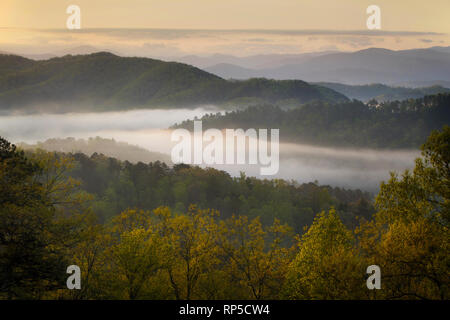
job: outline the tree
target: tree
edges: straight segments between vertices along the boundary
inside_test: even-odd
[[[151,230],[147,230],[142,228],[137,228],[130,231],[127,231],[121,234],[117,244],[111,248],[108,257],[110,258],[109,262],[112,268],[111,272],[115,281],[119,287],[119,291],[126,291],[128,300],[138,299],[146,282],[160,267],[158,251],[160,247],[157,237],[155,237]]]
[[[291,233],[291,229],[286,225],[282,225],[277,219],[271,227],[264,228],[258,217],[250,221],[246,216],[233,216],[221,223],[218,235],[218,240],[219,254],[221,258],[223,267],[229,278],[229,283],[235,283],[240,289],[237,297],[245,299],[249,298],[256,299],[273,299],[277,297],[280,291],[285,275],[287,266],[292,256],[292,250],[289,246],[288,238]]]
[[[200,210],[195,206],[191,205],[185,215],[181,215],[171,216],[171,211],[167,208],[159,208],[154,210],[154,214],[158,217],[159,221],[156,226],[156,231],[161,237],[164,245],[165,259],[162,261],[164,270],[166,270],[173,293],[175,298],[188,300],[198,296],[197,287],[199,280],[204,276],[213,270],[217,262],[216,257],[216,249],[214,243],[214,236],[215,226],[214,217],[219,213],[213,210]]]
[[[364,266],[354,246],[354,238],[352,234],[343,224],[333,208],[328,212],[324,211],[316,216],[312,225],[302,237],[299,243],[299,252],[289,267],[284,293],[287,298],[294,299],[359,299],[364,297],[364,291],[365,282],[364,278],[365,272]]]
[[[39,298],[44,296],[46,292],[60,287],[64,284],[66,266],[68,266],[67,251],[74,243],[78,230],[75,218],[69,218],[61,205],[69,205],[73,207],[79,201],[73,198],[73,181],[68,181],[64,173],[70,168],[70,160],[59,158],[52,154],[42,153],[37,155],[31,159],[26,158],[22,151],[18,151],[15,146],[0,137],[0,291],[7,299],[20,298]]]
[[[450,244],[448,225],[449,219],[450,172],[449,168],[450,152],[450,127],[446,126],[441,132],[433,132],[422,148],[422,158],[417,159],[413,172],[405,171],[400,179],[394,172],[389,181],[381,185],[381,189],[376,201],[377,212],[375,216],[375,220],[362,225],[359,231],[361,239],[361,245],[363,253],[382,268],[384,289],[378,296],[385,298],[448,299],[450,278],[448,271],[450,266],[450,256],[448,255]]]

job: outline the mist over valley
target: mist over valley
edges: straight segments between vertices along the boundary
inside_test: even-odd
[[[195,109],[143,110],[116,112],[65,114],[15,115],[0,117],[0,135],[15,143],[24,142],[31,145],[53,138],[63,138],[72,137],[78,139],[87,139],[93,137],[99,137],[138,146],[152,152],[156,152],[165,155],[162,159],[170,158],[172,148],[176,143],[171,141],[171,133],[170,126],[187,118],[201,117],[211,111],[207,109],[199,108]],[[250,176],[255,176],[261,178],[280,178],[288,180],[294,180],[300,183],[317,181],[321,184],[326,184],[348,188],[359,188],[375,193],[379,186],[380,181],[388,179],[390,170],[399,172],[413,167],[415,158],[420,154],[418,150],[378,150],[366,148],[348,148],[326,147],[280,142],[280,171],[274,176],[259,176],[259,165],[214,165],[211,166],[228,172],[233,176],[239,176],[241,171]],[[145,156],[141,158],[124,154],[119,158],[134,162],[149,160]],[[41,144],[51,151],[83,151],[76,148],[72,150],[50,148],[51,144]],[[280,131],[280,141],[284,133]],[[115,154],[109,152],[109,157]]]

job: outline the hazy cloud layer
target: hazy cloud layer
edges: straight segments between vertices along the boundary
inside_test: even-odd
[[[175,142],[171,142],[171,131],[166,128],[175,123],[187,118],[200,117],[209,111],[204,109],[194,110],[144,110],[121,112],[78,114],[50,115],[6,116],[0,117],[0,134],[13,142],[22,142],[33,143],[51,138],[60,137],[88,138],[98,136],[105,138],[113,138],[117,141],[122,141],[143,147],[149,150],[170,154]],[[389,172],[393,170],[398,171],[413,167],[415,158],[420,154],[415,150],[365,150],[343,149],[295,144],[280,143],[280,170],[276,176],[265,176],[261,178],[271,178],[275,177],[302,182],[309,182],[317,180],[322,184],[352,188],[362,188],[370,191],[377,192],[380,181],[389,179]],[[260,165],[215,165],[214,167],[227,171],[234,176],[238,176],[242,170],[250,176],[259,176]],[[280,132],[281,139],[284,133]]]
[[[351,51],[374,46],[378,46],[396,50],[414,48],[421,48],[436,44],[450,44],[449,36],[445,34],[426,32],[402,32],[359,30],[353,31],[325,30],[181,30],[159,29],[82,29],[78,31],[71,31],[63,29],[46,29],[42,30],[28,29],[0,28],[0,51],[6,51],[22,54],[35,54],[60,55],[70,53],[81,54],[85,51],[79,52],[78,47],[90,47],[92,51],[111,51],[121,55],[142,56],[161,58],[178,57],[191,54],[202,55],[208,55],[217,53],[241,56],[278,53],[287,54],[321,51],[325,48],[331,48],[342,51]]]

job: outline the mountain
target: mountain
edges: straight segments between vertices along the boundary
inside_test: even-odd
[[[427,87],[415,88],[399,87],[389,86],[381,84],[361,85],[348,85],[337,83],[318,82],[317,84],[334,90],[345,95],[350,98],[364,101],[368,101],[374,99],[379,102],[420,98],[427,95],[432,95],[440,93],[450,93],[450,89],[438,85]]]
[[[72,56],[68,55],[63,57],[40,61],[36,61],[16,56],[0,55],[0,69],[5,72],[0,73],[0,109],[7,111],[13,110],[66,112],[71,111],[87,111],[120,110],[135,108],[168,107],[192,107],[202,105],[226,105],[232,107],[254,103],[266,102],[278,104],[296,105],[315,100],[332,101],[344,101],[348,100],[345,96],[327,88],[309,84],[303,81],[279,81],[263,79],[253,79],[245,81],[229,81],[189,65],[145,58],[129,57],[120,57],[105,51],[93,54]]]
[[[208,56],[201,56],[191,55],[180,57],[171,57],[171,60],[189,64],[197,67],[203,69],[222,64],[227,64],[249,69],[266,69],[280,67],[284,65],[302,63],[313,57],[325,55],[326,54],[334,53],[337,51],[323,51],[317,52],[295,54],[263,54],[240,57],[231,55],[215,54]],[[163,56],[161,59],[166,60]]]
[[[435,46],[430,48],[431,49],[437,51],[443,52],[450,53],[450,46],[445,47],[441,46]]]
[[[4,75],[11,73],[20,71],[34,66],[34,61],[31,60],[23,57],[9,54],[0,54],[0,79]]]
[[[265,77],[275,79],[300,79],[310,82],[336,82],[348,84],[366,84],[377,83],[392,84],[400,82],[423,81],[450,81],[450,54],[446,48],[428,49],[421,49],[394,51],[380,48],[370,48],[355,52],[339,52],[313,56],[298,63],[290,63],[274,68],[266,68],[244,72],[245,70],[233,68],[229,66],[211,66],[205,69],[222,77],[229,78],[244,79],[252,77]]]
[[[78,46],[64,49],[58,50],[54,52],[55,56],[75,55],[86,55],[102,51],[97,48],[89,45],[80,45],[82,46]]]
[[[447,88],[450,88],[450,81],[438,80],[434,80],[436,81],[409,81],[394,83],[393,85],[397,87],[420,88],[434,86],[439,86]]]
[[[206,71],[213,74],[218,75],[223,78],[228,79],[243,79],[254,78],[259,76],[258,70],[246,68],[232,64],[226,63],[222,63],[203,69]]]
[[[0,51],[0,54],[9,55],[17,55],[26,58],[34,60],[46,60],[67,55],[85,55],[95,53],[103,50],[87,45],[82,45],[80,46],[72,47],[56,50],[52,52],[30,53],[12,52]]]

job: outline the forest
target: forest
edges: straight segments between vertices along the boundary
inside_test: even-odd
[[[0,55],[0,110],[6,113],[11,111],[27,113],[48,112],[62,113],[67,112],[94,112],[120,110],[128,110],[138,108],[166,108],[197,107],[203,105],[220,105],[231,108],[251,102],[289,104],[298,105],[312,100],[335,101],[348,101],[345,96],[331,89],[317,85],[312,85],[300,80],[288,80],[280,81],[264,79],[252,79],[244,81],[229,81],[189,65],[146,58],[122,57],[106,52],[99,52],[91,55],[72,55],[40,61],[36,61],[13,55]]]
[[[161,162],[132,164],[97,154],[90,155],[42,151],[23,151],[4,139],[0,139],[0,298],[5,299],[449,299],[449,281],[450,145],[450,127],[445,126],[440,130],[433,131],[422,147],[422,156],[417,159],[413,170],[391,174],[390,180],[382,183],[375,199],[363,192],[320,186],[314,183],[300,185],[282,180],[260,180],[243,175],[234,179],[224,172],[181,165],[170,167]],[[375,264],[382,269],[382,290],[368,290],[366,286],[366,267]],[[81,269],[81,290],[67,290],[66,285],[66,267],[77,264]]]
[[[450,123],[450,93],[427,96],[417,99],[409,99],[401,101],[379,102],[372,100],[366,103],[356,100],[340,103],[313,102],[288,110],[269,104],[254,106],[241,110],[230,111],[225,113],[211,113],[201,117],[203,129],[216,128],[276,128],[280,129],[280,140],[286,142],[341,147],[376,148],[390,149],[405,148],[419,148],[425,141],[430,132]],[[176,128],[182,127],[193,131],[193,120],[187,120],[172,127]]]

